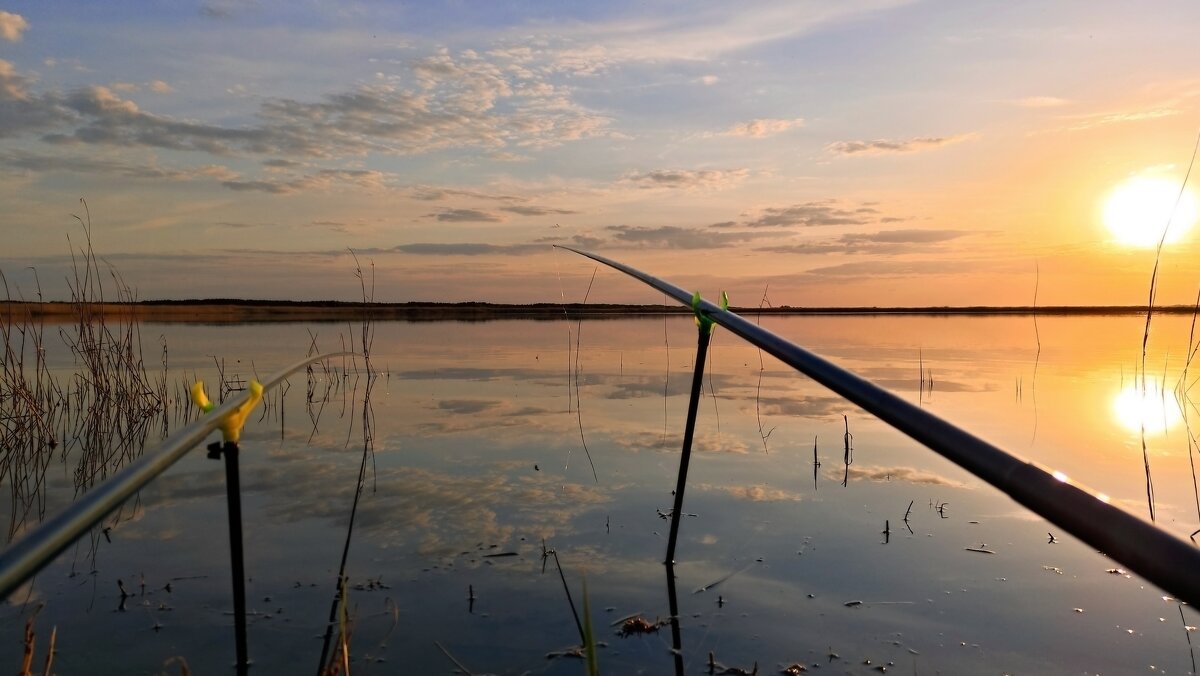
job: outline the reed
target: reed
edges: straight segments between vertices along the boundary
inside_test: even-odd
[[[44,318],[27,307],[20,313],[7,313],[0,327],[4,343],[0,364],[0,479],[9,481],[11,505],[8,540],[23,528],[31,516],[39,520],[45,514],[45,474],[56,450],[64,462],[74,462],[72,474],[76,492],[83,492],[140,454],[152,432],[163,438],[169,433],[172,421],[187,420],[186,387],[175,386],[175,409],[169,408],[171,385],[168,377],[169,355],[165,339],[161,339],[160,368],[152,374],[144,359],[140,323],[132,313],[108,313],[98,310],[103,305],[133,306],[137,295],[114,267],[103,262],[94,249],[92,223],[87,203],[81,200],[85,215],[74,217],[83,229],[83,244],[77,249],[71,244],[72,269],[68,282],[73,321],[58,328],[58,336],[76,364],[76,372],[62,379],[50,369]],[[13,300],[7,280],[0,271],[6,300]],[[38,301],[43,294],[34,270]]]

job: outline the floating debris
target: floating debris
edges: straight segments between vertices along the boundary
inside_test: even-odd
[[[782,669],[779,673],[789,676],[795,676],[808,671],[807,667],[798,663],[794,663]]]
[[[986,548],[986,545],[980,545],[976,547],[969,547],[963,548],[967,551],[986,554],[995,554],[997,553],[993,550]]]
[[[1052,572],[1059,575],[1063,575],[1064,574],[1062,569],[1057,567],[1051,566],[1043,565],[1041,569]]]
[[[640,616],[634,616],[623,621],[620,629],[618,633],[621,637],[626,637],[636,634],[642,634],[657,633],[659,629],[668,623],[663,620],[657,620],[652,623]]]
[[[854,607],[862,605],[864,603],[860,600],[852,600],[844,603],[844,606],[849,607]]]

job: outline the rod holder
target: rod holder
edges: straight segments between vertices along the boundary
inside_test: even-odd
[[[211,459],[224,458],[230,542],[231,572],[233,592],[236,652],[236,668],[239,676],[246,674],[249,666],[247,643],[244,562],[241,505],[239,460],[239,445],[235,442],[226,441],[222,443],[215,442],[207,446],[207,456]]]

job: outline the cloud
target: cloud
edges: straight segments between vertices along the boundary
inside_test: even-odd
[[[636,172],[625,175],[622,180],[644,189],[660,188],[675,189],[720,189],[729,187],[742,181],[750,172],[746,169],[712,170],[670,170],[665,169],[646,172]]]
[[[526,216],[563,215],[567,215],[578,214],[576,210],[548,208],[529,205],[527,206],[512,206],[500,207],[500,210]]]
[[[786,207],[771,207],[763,209],[760,216],[741,225],[748,227],[780,227],[801,226],[806,227],[844,225],[860,225],[870,223],[873,219],[866,215],[847,208],[833,200],[807,202]],[[717,224],[722,228],[726,224]]]
[[[153,164],[137,164],[124,161],[82,156],[62,155],[46,155],[17,150],[0,151],[0,167],[30,171],[43,172],[98,174],[133,179],[164,180],[182,181],[187,180],[233,180],[237,174],[224,166],[206,165],[182,169],[163,167]]]
[[[0,38],[12,42],[17,42],[21,40],[23,34],[29,27],[27,20],[20,15],[0,10]]]
[[[839,277],[880,277],[885,278],[912,277],[930,275],[949,275],[973,270],[975,265],[962,261],[928,260],[915,260],[911,261],[873,261],[853,262],[807,270],[808,275]]]
[[[1013,101],[1013,104],[1021,107],[1032,108],[1048,108],[1065,106],[1070,104],[1069,100],[1057,97],[1049,96],[1030,96]]]
[[[241,180],[222,181],[223,186],[231,190],[239,192],[263,192],[273,194],[285,194],[293,191],[286,184],[268,181],[256,180],[245,181]]]
[[[586,235],[575,235],[570,238],[574,244],[585,249],[590,249],[599,247],[606,243],[604,239]]]
[[[960,134],[951,136],[935,137],[917,137],[909,139],[897,140],[882,139],[867,141],[856,140],[835,142],[828,145],[826,149],[834,154],[850,156],[859,155],[900,154],[927,151],[976,138],[976,134]]]
[[[233,17],[252,7],[254,0],[218,0],[202,3],[199,12],[201,16],[211,19],[228,19]]]
[[[732,3],[682,4],[677,11],[657,12],[643,18],[555,25],[553,34],[536,34],[537,42],[561,43],[555,49],[555,66],[573,74],[593,74],[626,62],[651,62],[658,63],[679,61],[706,62],[776,41],[806,35],[827,26],[846,23],[905,3],[909,0],[849,0],[835,3],[759,3],[752,12]],[[532,42],[524,37],[523,46]]]
[[[438,222],[501,222],[505,219],[499,215],[490,212],[474,209],[458,208],[460,209],[445,209],[429,216],[434,216]]]
[[[168,83],[162,80],[154,80],[146,84],[151,91],[158,93],[170,93],[174,91],[174,88]]]
[[[757,400],[760,412],[766,415],[780,415],[807,418],[818,418],[833,415],[845,410],[846,406],[845,400],[837,397],[803,396],[793,396],[789,397],[762,397]]]
[[[701,76],[698,80],[700,83],[706,86],[711,86],[716,84],[720,79],[717,75],[707,75]]]
[[[1181,110],[1171,107],[1158,107],[1149,109],[1090,115],[1081,117],[1079,122],[1067,128],[1071,131],[1086,130],[1105,125],[1156,119],[1173,116],[1181,114]]]
[[[523,255],[533,252],[545,251],[548,247],[533,244],[499,245],[480,243],[415,243],[396,246],[393,250],[397,252],[415,255],[443,256],[448,255],[472,256],[481,255]]]
[[[847,253],[847,247],[842,244],[826,242],[821,242],[817,243],[804,243],[788,245],[780,245],[755,248],[757,252],[793,255],[814,255],[832,253]]]
[[[500,406],[502,402],[494,400],[443,400],[438,402],[437,407],[439,410],[446,411],[457,414],[477,414]]]
[[[929,471],[908,467],[861,466],[851,465],[848,469],[849,478],[881,482],[895,480],[924,485],[933,485],[959,488],[966,487],[963,483],[950,479]],[[830,476],[840,480],[846,469],[834,469],[827,472]]]
[[[222,182],[222,186],[234,191],[245,192],[262,192],[270,194],[288,194],[300,192],[315,192],[347,187],[370,190],[379,190],[387,187],[387,175],[382,172],[371,170],[322,169],[312,173],[285,179],[227,180]]]
[[[761,485],[725,485],[717,486],[709,484],[699,484],[698,489],[706,491],[724,493],[736,499],[758,502],[800,501],[802,498],[800,494],[780,489],[771,488]]]
[[[743,137],[763,138],[804,126],[805,121],[801,118],[787,119],[778,119],[762,118],[736,124],[719,135]]]
[[[729,233],[672,226],[653,227],[616,225],[605,227],[616,241],[641,247],[654,247],[674,249],[694,249],[717,248],[767,235],[769,233]]]
[[[841,241],[848,244],[863,243],[932,243],[948,241],[973,234],[969,231],[949,229],[899,229],[868,233],[854,233],[843,235]]]
[[[0,59],[0,138],[14,137],[26,132],[37,132],[71,121],[75,116],[60,105],[56,98],[31,94],[29,88],[31,83],[29,79],[18,73],[10,62]]]
[[[647,450],[661,450],[678,453],[682,442],[682,436],[674,433],[664,434],[657,432],[644,431],[621,434],[613,438],[613,442],[619,447],[631,452],[639,452]],[[714,432],[701,431],[696,433],[693,439],[693,451],[699,453],[745,455],[750,449],[747,443],[728,434],[719,435]]]
[[[921,245],[936,244],[975,234],[969,231],[945,229],[903,229],[868,233],[849,233],[833,240],[778,245],[756,248],[755,251],[781,254],[804,255],[831,253],[857,253],[892,254],[915,250]]]
[[[571,100],[569,89],[548,85],[543,74],[530,72],[525,76],[514,74],[505,63],[493,63],[468,50],[456,57],[444,50],[434,55],[403,62],[399,73],[375,84],[361,86],[308,101],[285,98],[264,99],[248,124],[236,127],[180,119],[143,110],[109,88],[96,86],[68,93],[28,94],[28,83],[5,61],[0,70],[0,134],[11,136],[30,130],[53,130],[43,138],[49,142],[144,147],[203,152],[223,156],[252,154],[292,157],[328,157],[374,153],[386,155],[416,155],[446,149],[470,148],[491,153],[551,147],[586,138],[612,135],[609,118],[588,110]],[[24,101],[23,109],[12,101]]]
[[[465,197],[473,199],[489,200],[505,202],[524,202],[526,198],[510,195],[504,195],[492,194],[469,190],[431,187],[427,186],[418,186],[412,189],[410,196],[414,199],[425,201],[440,201],[449,197]]]

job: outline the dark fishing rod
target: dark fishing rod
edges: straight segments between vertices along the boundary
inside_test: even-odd
[[[742,317],[707,301],[699,302],[699,311],[721,326],[767,352],[1008,495],[1016,501],[1176,597],[1194,606],[1200,606],[1200,550],[1170,533],[1109,503],[1109,498],[1071,481],[1067,476],[1018,457],[974,435]],[[618,270],[641,281],[685,305],[692,305],[692,294],[675,285],[600,255],[570,247],[556,245]]]
[[[189,451],[222,425],[226,418],[248,400],[250,391],[243,391],[167,438],[155,449],[146,453],[55,516],[45,521],[0,553],[0,600],[7,598],[17,587],[35,574],[58,554],[138,491],[184,456]],[[305,359],[288,366],[262,383],[264,393],[278,386],[290,375],[312,363],[335,357],[353,355],[353,352],[338,352]]]

